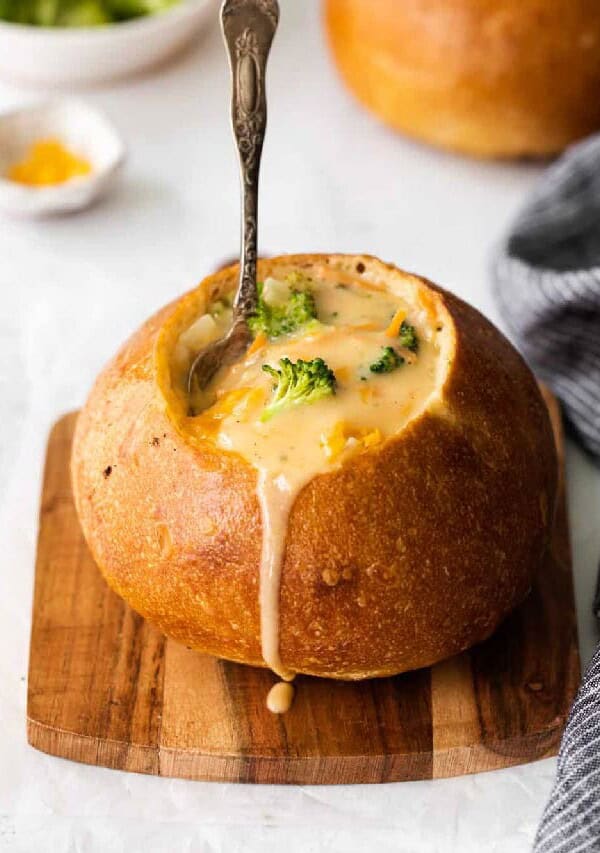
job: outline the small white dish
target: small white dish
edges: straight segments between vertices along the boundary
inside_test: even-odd
[[[0,209],[19,216],[38,217],[71,212],[87,207],[107,192],[114,181],[125,159],[125,146],[112,124],[99,112],[81,101],[69,99],[43,103],[0,114]],[[38,187],[21,184],[7,178],[6,173],[11,165],[22,160],[34,142],[48,138],[57,138],[67,149],[89,161],[92,167],[90,175],[77,177],[60,184]]]
[[[44,87],[64,85],[90,85],[133,74],[161,63],[191,42],[212,16],[216,19],[216,0],[182,0],[164,12],[123,22],[91,27],[78,27],[68,28],[31,26],[0,21],[0,75]]]

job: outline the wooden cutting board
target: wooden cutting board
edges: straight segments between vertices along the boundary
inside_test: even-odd
[[[201,656],[162,636],[109,590],[93,562],[81,534],[72,499],[68,467],[76,413],[65,416],[53,428],[49,442],[42,499],[33,611],[28,698],[28,742],[49,754],[92,764],[158,775],[196,779],[272,783],[357,783],[445,777],[520,764],[554,754],[580,677],[564,483],[552,546],[531,595],[488,642],[431,668],[391,678],[349,684],[299,676],[295,703],[288,715],[274,716],[265,709],[265,696],[275,677],[270,672]],[[562,463],[563,454],[559,412],[555,402],[549,401]]]

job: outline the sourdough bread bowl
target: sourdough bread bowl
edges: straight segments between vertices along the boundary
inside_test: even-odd
[[[468,154],[489,157],[546,156],[561,151],[566,145],[600,128],[600,5],[582,0],[432,0],[325,0],[325,24],[334,58],[345,83],[362,102],[391,126],[427,142]]]
[[[322,322],[297,337],[268,341],[258,334],[244,369],[235,367],[223,383],[230,388],[216,400],[191,404],[184,379],[206,317],[219,315],[237,283],[237,267],[223,269],[145,322],[101,373],[78,420],[72,456],[72,482],[81,525],[94,558],[110,586],[165,634],[201,652],[252,665],[342,679],[383,676],[428,665],[483,640],[527,594],[551,532],[558,466],[548,414],[532,374],[509,342],[478,312],[438,286],[367,256],[297,255],[259,261],[258,276],[265,286],[300,277],[312,285]],[[267,376],[260,364],[281,354],[324,354],[337,376],[337,394],[264,418],[264,404],[246,384],[248,376]],[[289,500],[275,587],[264,573],[265,543],[277,525],[265,516],[259,459],[236,452],[236,434],[247,438],[249,429],[258,442],[287,441],[303,469]],[[354,301],[371,316],[382,316],[397,302],[421,341],[407,342],[396,372],[357,374],[357,382],[339,364],[363,347],[374,347],[381,332],[376,322],[348,325],[343,313]],[[340,428],[335,418],[355,393],[367,401],[356,429]],[[228,445],[217,438],[229,422]],[[254,405],[263,416],[247,415]],[[319,449],[310,444],[320,434]],[[268,652],[269,636],[277,648]]]

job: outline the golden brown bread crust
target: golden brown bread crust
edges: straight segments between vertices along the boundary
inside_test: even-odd
[[[447,292],[429,285],[439,293],[456,327],[455,355],[443,390],[444,408],[423,413],[399,435],[345,463],[341,469],[317,476],[300,492],[291,514],[281,585],[281,658],[291,670],[344,679],[389,674],[428,665],[484,639],[527,593],[549,536],[556,490],[556,454],[547,412],[531,373],[506,339],[478,312]],[[156,383],[154,352],[158,332],[177,306],[174,302],[145,323],[101,374],[78,421],[72,460],[73,487],[82,527],[93,554],[109,584],[136,609],[172,637],[203,652],[261,666],[258,596],[261,525],[254,470],[241,458],[206,445],[194,448],[173,424]],[[233,280],[233,267],[211,276],[202,286],[212,291]],[[363,255],[354,259],[383,278],[394,269]],[[325,256],[296,256],[290,263],[323,262]],[[259,262],[265,277],[282,259]]]
[[[579,0],[395,0],[325,0],[325,23],[334,56],[344,80],[357,97],[389,124],[413,136],[444,147],[483,157],[549,156],[600,127],[600,4]]]

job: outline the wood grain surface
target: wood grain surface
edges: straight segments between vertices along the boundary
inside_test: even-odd
[[[488,642],[431,668],[390,678],[349,684],[298,676],[295,702],[290,713],[277,717],[266,710],[265,697],[275,678],[270,672],[201,656],[160,635],[109,590],[93,562],[80,531],[70,489],[68,463],[76,412],[61,419],[53,428],[49,442],[41,508],[30,657],[28,701],[28,742],[50,754],[83,762],[138,772],[195,779],[271,783],[362,783],[445,777],[514,765],[554,754],[580,677],[564,483],[552,547],[530,596]],[[563,452],[558,406],[549,398],[562,464]]]

